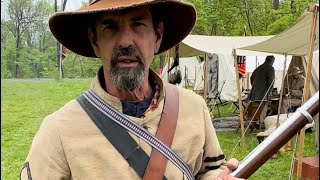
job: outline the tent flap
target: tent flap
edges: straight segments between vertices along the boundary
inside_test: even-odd
[[[264,52],[279,54],[285,54],[295,56],[304,56],[308,54],[310,43],[310,37],[312,26],[314,13],[306,11],[300,17],[294,24],[292,27],[273,37],[267,40],[254,45],[243,47],[239,49],[246,50]],[[315,39],[313,52],[319,49],[319,19],[316,22]],[[317,17],[319,17],[319,12],[317,12]]]

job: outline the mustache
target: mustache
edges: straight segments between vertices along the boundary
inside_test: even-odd
[[[141,53],[137,50],[133,48],[129,47],[125,48],[116,48],[113,52],[112,56],[111,57],[111,65],[115,65],[117,63],[117,59],[122,56],[126,56],[133,57],[139,61],[137,62],[144,64],[144,63]]]

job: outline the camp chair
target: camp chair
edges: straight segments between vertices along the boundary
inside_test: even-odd
[[[241,94],[242,101],[242,105],[243,109],[247,108],[245,106],[245,104],[248,98],[249,92],[250,94],[250,89],[248,89],[244,90]],[[238,101],[234,101],[232,102],[235,107],[234,111],[233,109],[233,114],[239,114],[235,112],[238,112],[240,109],[238,103],[239,105],[239,101],[237,100]]]
[[[260,122],[260,114],[261,114],[266,102],[267,101],[249,101],[249,103],[245,109],[243,115],[244,113],[244,126],[245,128],[249,127],[250,129],[250,133],[252,133],[255,128],[260,129],[261,129],[261,123],[263,122]],[[237,131],[239,130],[241,126],[239,121],[239,126],[237,130]]]
[[[221,87],[220,91],[217,91],[214,96],[213,98],[208,98],[208,104],[209,110],[212,116],[214,116],[213,112],[215,108],[217,109],[218,113],[218,117],[220,117],[220,111],[219,107],[224,106],[228,104],[228,101],[222,101],[220,96],[224,85],[225,81],[224,81]]]

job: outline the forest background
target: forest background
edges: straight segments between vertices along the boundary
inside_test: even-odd
[[[18,78],[59,78],[59,71],[58,61],[60,54],[59,44],[50,32],[48,26],[48,18],[55,12],[64,10],[69,0],[62,0],[62,6],[58,5],[57,0],[8,0],[1,5],[7,6],[5,14],[7,18],[1,18],[1,79]],[[292,25],[308,6],[315,3],[320,3],[315,0],[187,0],[194,4],[197,10],[197,20],[196,25],[190,34],[224,36],[254,36],[275,35],[287,29]],[[96,71],[100,65],[100,61],[93,58],[89,58],[77,55],[67,50],[62,62],[62,66],[63,78],[87,78],[95,76]],[[152,66],[155,71],[159,66],[160,62],[157,56]]]

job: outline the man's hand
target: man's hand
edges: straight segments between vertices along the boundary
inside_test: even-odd
[[[221,172],[218,176],[213,179],[216,180],[243,180],[245,179],[239,178],[237,178],[230,175],[229,174],[230,171],[236,169],[238,167],[239,161],[236,159],[232,158],[226,162],[224,167],[222,168],[225,168],[223,172]]]

